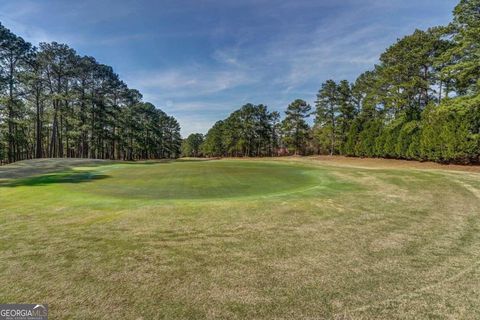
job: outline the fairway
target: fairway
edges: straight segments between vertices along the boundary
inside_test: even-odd
[[[439,167],[380,165],[374,162],[363,165],[360,160],[331,162],[305,158],[262,160],[192,160],[132,162],[76,160],[52,160],[26,161],[0,167],[0,301],[48,303],[51,319],[330,319],[476,319],[480,317],[480,173],[446,170]]]

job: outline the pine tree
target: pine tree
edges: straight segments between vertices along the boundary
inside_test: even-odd
[[[337,86],[334,80],[327,80],[322,86],[317,95],[317,100],[315,101],[316,109],[315,125],[319,130],[317,138],[324,141],[328,139],[328,146],[330,155],[336,154],[339,131],[339,115],[340,109],[339,105],[340,99]]]
[[[282,123],[282,127],[284,136],[284,140],[288,148],[294,151],[294,155],[302,154],[305,152],[305,148],[309,132],[309,126],[305,120],[310,116],[311,106],[301,99],[297,99],[289,105],[285,112],[286,116]]]
[[[480,0],[461,0],[454,10],[454,20],[450,25],[447,32],[453,39],[453,45],[442,55],[441,59],[446,65],[441,71],[443,78],[453,78],[455,82],[455,87],[458,94],[478,94],[480,91],[480,28]]]

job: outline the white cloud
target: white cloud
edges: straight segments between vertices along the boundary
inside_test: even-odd
[[[159,92],[168,99],[209,95],[253,83],[257,81],[241,70],[212,70],[206,66],[195,66],[168,70],[148,71],[144,71],[126,75],[127,82],[133,87],[150,91],[153,89]]]
[[[179,102],[167,101],[162,109],[169,114],[174,114],[181,125],[181,133],[184,138],[191,133],[206,133],[211,126],[217,121],[227,117],[231,112],[230,111],[240,106],[234,106],[227,102],[224,103],[189,100],[190,101],[183,101]]]
[[[143,1],[128,2],[87,0],[74,3],[55,2],[58,21],[38,20],[43,15],[47,20],[49,13],[48,2],[27,0],[0,1],[0,22],[35,45],[42,41],[64,42],[89,54],[101,47],[140,42],[150,60],[145,65],[140,53],[136,55],[131,53],[127,44],[125,52],[112,52],[111,55],[125,54],[125,62],[118,63],[118,71],[130,87],[141,90],[145,101],[150,101],[179,119],[183,129],[181,133],[204,132],[217,120],[221,119],[246,102],[265,103],[270,107],[284,109],[293,98],[304,98],[311,103],[320,84],[330,78],[337,80],[345,78],[352,80],[363,71],[372,68],[380,53],[398,37],[410,33],[416,27],[423,27],[443,23],[444,15],[422,12],[422,8],[445,10],[445,2],[451,2],[451,8],[458,0],[431,0],[417,1],[411,0],[295,0],[275,3],[270,0],[223,1],[217,0],[206,1],[199,7],[194,0],[181,6],[174,2],[161,4],[164,10],[152,17],[178,16],[198,10],[207,10],[209,5],[218,9],[218,14],[198,15],[200,20],[172,27],[160,24],[146,30],[133,22],[144,14],[151,4]],[[67,28],[56,28],[71,19],[78,27],[69,34],[62,34]],[[197,45],[205,40],[199,53],[188,54],[189,45]],[[119,22],[138,27],[116,30],[113,25]],[[107,25],[116,31],[109,34],[99,32]],[[152,70],[145,66],[168,65],[165,69],[159,67]],[[185,52],[179,52],[185,40],[193,43],[187,43]],[[92,26],[99,26],[98,33],[91,34]],[[106,48],[103,58],[108,65],[107,53],[111,48]],[[152,51],[158,49],[159,54],[152,61]],[[82,26],[88,26],[90,31],[83,31]],[[172,58],[172,52],[181,56]],[[407,20],[407,12],[413,13]],[[240,13],[231,17],[231,12]]]

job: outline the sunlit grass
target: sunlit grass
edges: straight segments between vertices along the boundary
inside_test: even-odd
[[[480,204],[479,174],[436,170],[374,169],[322,165],[313,161],[251,161],[245,160],[150,162],[140,164],[78,161],[43,160],[0,168],[0,302],[48,303],[52,319],[111,319],[197,319],[201,318],[244,319],[297,319],[304,318],[403,319],[436,318],[474,319],[480,317]]]

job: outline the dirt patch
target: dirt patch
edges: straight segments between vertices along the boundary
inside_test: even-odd
[[[252,161],[252,160],[263,161],[273,160],[294,161],[315,161],[325,165],[329,165],[373,169],[426,169],[447,170],[480,173],[480,165],[443,164],[432,162],[424,162],[412,160],[384,159],[386,158],[364,158],[339,156],[318,155],[320,156],[296,156],[274,157],[247,157],[237,158],[233,157],[215,158],[208,158],[211,160],[223,160],[228,159]]]
[[[417,169],[429,169],[450,170],[472,172],[480,173],[480,165],[464,165],[442,164],[431,162],[424,162],[403,160],[376,158],[359,158],[339,156],[311,156],[303,158],[321,162],[326,164],[357,167],[368,168],[381,168],[390,169],[394,168]]]

